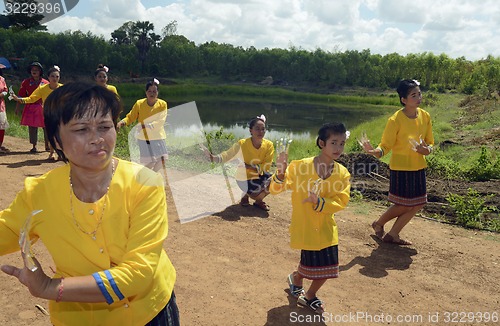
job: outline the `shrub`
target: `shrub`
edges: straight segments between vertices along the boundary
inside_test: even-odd
[[[460,165],[457,161],[440,154],[439,150],[432,155],[426,157],[428,167],[427,171],[429,175],[445,179],[463,179],[463,172],[460,167]]]
[[[483,146],[479,157],[475,164],[467,171],[467,175],[470,180],[475,181],[485,181],[493,179],[500,179],[500,157],[494,157],[494,155],[489,153],[486,147]]]
[[[484,214],[486,213],[496,211],[495,207],[485,205],[486,199],[480,196],[480,195],[476,190],[469,188],[466,196],[462,196],[458,194],[449,193],[446,198],[447,201],[454,210],[456,214],[456,220],[457,224],[467,227],[474,228],[482,228],[492,223],[488,222],[484,223]],[[485,197],[488,198],[495,196],[493,195],[489,195]]]

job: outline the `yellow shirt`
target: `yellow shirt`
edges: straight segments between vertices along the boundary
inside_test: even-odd
[[[382,140],[378,147],[383,150],[383,156],[392,150],[392,154],[389,165],[391,170],[413,171],[417,171],[427,167],[425,156],[413,151],[410,139],[419,141],[420,137],[424,140],[426,144],[433,146],[434,142],[431,119],[429,113],[422,109],[418,108],[417,118],[411,119],[406,116],[402,110],[399,110],[389,118],[382,136]]]
[[[106,88],[114,93],[118,96],[119,96],[119,95],[115,86],[107,84],[106,87]]]
[[[286,190],[292,190],[292,217],[289,229],[290,235],[290,244],[293,249],[313,250],[317,251],[338,244],[338,232],[334,214],[347,206],[350,198],[350,174],[346,168],[339,163],[335,162],[332,174],[320,183],[319,190],[319,199],[317,203],[302,203],[309,195],[309,190],[313,189],[314,182],[319,179],[313,163],[314,157],[292,161],[287,168],[284,181],[279,181],[275,175],[271,178],[270,193],[276,194]]]
[[[50,84],[43,84],[45,85],[41,85],[33,91],[33,93],[28,97],[20,98],[22,104],[30,103],[34,103],[38,101],[41,98],[44,103],[46,99],[52,92],[54,90],[50,88]],[[57,88],[63,85],[64,84],[59,83],[58,84]]]
[[[107,194],[95,203],[82,203],[73,195],[74,218],[71,213],[69,175],[70,165],[59,167],[39,177],[25,179],[25,186],[8,208],[0,212],[0,254],[19,251],[19,231],[31,210],[42,209],[33,219],[30,235],[31,239],[41,239],[53,258],[56,268],[55,278],[88,275],[93,275],[109,303],[48,302],[52,325],[131,325],[146,325],[169,301],[176,278],[175,270],[163,248],[168,229],[165,194],[161,175],[134,163],[119,160]],[[75,219],[86,232],[93,231],[102,212],[104,203],[106,203],[101,225],[98,229],[96,240],[76,227]],[[94,214],[90,216],[90,209],[95,210]]]
[[[256,179],[264,172],[269,172],[271,167],[274,155],[274,146],[272,142],[264,138],[259,149],[255,148],[252,143],[251,137],[240,140],[236,143],[228,150],[220,154],[223,163],[236,158],[243,160],[245,164],[256,166],[259,172],[253,169],[246,168],[244,164],[241,164],[238,168],[236,172],[235,178],[240,181]]]
[[[153,106],[149,106],[147,102],[147,98],[145,98],[136,101],[136,102],[131,110],[122,121],[127,125],[129,125],[137,120],[141,124],[143,124],[143,128],[138,129],[137,139],[146,140],[155,140],[166,139],[166,134],[164,128],[167,115],[167,109],[168,109],[166,101],[159,98]]]

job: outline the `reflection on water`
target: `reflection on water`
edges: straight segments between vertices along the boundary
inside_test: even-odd
[[[226,100],[219,97],[208,100],[195,101],[203,127],[206,132],[217,130],[223,127],[225,132],[233,133],[236,138],[250,137],[247,123],[256,116],[263,114],[267,117],[268,130],[265,138],[276,139],[286,136],[290,136],[294,139],[308,139],[315,136],[322,124],[329,122],[342,122],[350,129],[363,122],[387,113],[394,109],[386,108],[375,109],[372,107],[362,108],[342,107],[341,103],[333,106],[305,104],[295,102],[283,103],[270,103]],[[177,132],[188,134],[194,126],[176,126]],[[173,100],[166,99],[170,108],[186,103]],[[129,105],[125,99],[125,110],[129,111],[133,103]]]

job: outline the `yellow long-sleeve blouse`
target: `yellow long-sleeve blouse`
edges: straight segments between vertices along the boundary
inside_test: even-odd
[[[168,110],[167,102],[161,99],[157,99],[156,103],[152,106],[149,106],[147,102],[147,98],[137,100],[131,110],[122,121],[127,125],[129,125],[137,120],[141,124],[143,124],[143,128],[138,129],[137,139],[146,140],[155,140],[166,139],[166,134],[164,128],[167,115],[167,108]]]
[[[295,249],[312,250],[319,250],[338,244],[338,228],[333,214],[347,207],[350,197],[350,174],[346,168],[339,163],[335,162],[332,174],[326,179],[321,181],[319,188],[319,198],[317,203],[302,203],[309,195],[309,191],[313,189],[313,185],[319,178],[313,163],[314,157],[291,161],[286,171],[285,178],[282,182],[274,175],[271,180],[270,189],[270,194],[277,194],[286,190],[292,190],[292,217],[289,229],[290,235],[290,246]]]
[[[391,170],[413,171],[417,171],[427,167],[425,156],[412,150],[410,139],[419,142],[421,137],[429,146],[434,146],[434,141],[431,118],[429,113],[422,109],[417,108],[417,117],[413,119],[407,117],[401,109],[396,112],[389,118],[384,131],[378,148],[382,150],[383,156],[392,150],[392,154],[389,165]]]
[[[107,301],[99,303],[59,302],[49,301],[49,307],[52,325],[144,325],[157,315],[170,299],[176,278],[175,270],[162,245],[168,233],[168,223],[164,188],[161,176],[135,163],[119,160],[107,194],[95,203],[82,203],[73,195],[70,205],[69,165],[59,167],[39,177],[25,179],[25,186],[8,208],[0,212],[0,255],[20,250],[18,244],[20,229],[31,210],[43,209],[33,219],[29,235],[31,239],[41,239],[53,258],[56,268],[56,278],[61,277],[92,275]],[[102,212],[102,223],[97,232],[96,241],[76,227],[76,220],[83,230],[93,231]]]
[[[223,163],[237,158],[244,161],[245,164],[257,167],[258,171],[250,168],[246,168],[244,164],[239,165],[236,172],[235,178],[240,181],[256,179],[264,172],[268,172],[270,171],[274,155],[274,146],[272,142],[264,138],[261,145],[258,149],[253,146],[251,137],[245,139],[241,139],[229,149],[219,154],[219,155]]]
[[[28,97],[26,97],[20,98],[21,103],[25,104],[30,103],[34,103],[38,101],[41,98],[44,103],[47,98],[53,91],[54,90],[50,88],[50,84],[44,84],[42,85],[41,85],[33,91],[33,93]],[[59,83],[58,84],[57,88],[63,85],[64,84]]]
[[[118,92],[116,87],[112,85],[106,84],[106,88],[114,93],[118,96],[119,96]]]

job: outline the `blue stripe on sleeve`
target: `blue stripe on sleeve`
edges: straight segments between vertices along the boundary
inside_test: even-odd
[[[317,210],[319,206],[320,200],[318,196],[317,201],[317,203],[315,207],[314,206],[314,210]]]
[[[119,299],[119,300],[123,300],[125,298],[124,296],[119,289],[113,277],[109,271],[110,270],[105,270],[104,272],[113,290]]]
[[[98,286],[105,298],[107,304],[111,304],[114,302],[111,296],[104,286],[103,281],[98,273],[97,272],[92,274]]]
[[[321,208],[319,210],[321,213],[323,209],[325,204],[325,199],[323,198],[321,198],[322,202]]]

